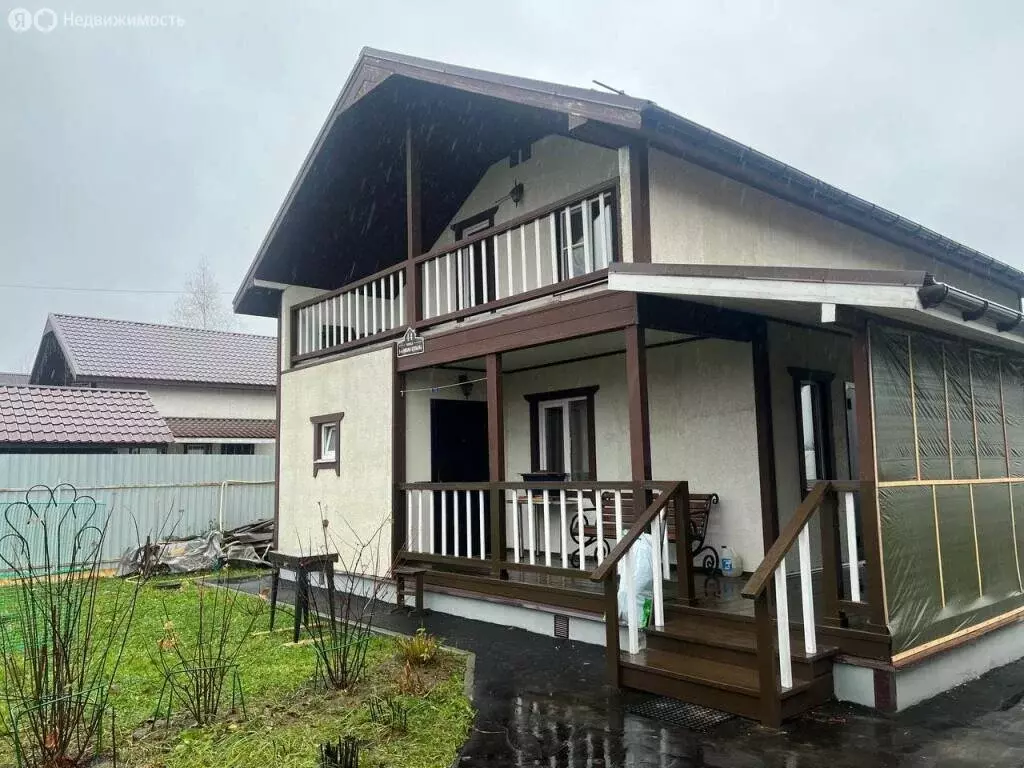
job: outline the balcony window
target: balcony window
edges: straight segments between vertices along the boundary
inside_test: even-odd
[[[606,268],[614,259],[614,225],[613,198],[611,193],[604,193],[599,197],[562,209],[559,218],[559,225],[556,229],[557,245],[560,258],[560,280],[570,279]]]

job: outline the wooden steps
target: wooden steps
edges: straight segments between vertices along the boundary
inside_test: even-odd
[[[707,609],[667,607],[665,627],[647,629],[647,649],[636,655],[622,654],[620,660],[621,684],[626,687],[674,698],[754,719],[763,719],[765,710],[761,697],[755,623],[751,617],[711,611]],[[776,689],[782,719],[792,717],[830,699],[833,692],[832,661],[838,650],[834,647],[819,647],[818,653],[808,657],[796,632],[791,632],[791,642],[794,685],[787,690]],[[778,665],[776,650],[773,665]]]

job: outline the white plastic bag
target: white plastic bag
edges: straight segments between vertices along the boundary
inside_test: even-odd
[[[637,621],[642,623],[643,607],[645,601],[653,598],[653,577],[652,552],[653,540],[650,534],[644,532],[632,546],[633,562],[633,580],[635,591]],[[631,558],[627,555],[618,562],[618,570],[620,577],[618,595],[619,617],[621,621],[628,621],[629,598],[626,584],[625,569]]]

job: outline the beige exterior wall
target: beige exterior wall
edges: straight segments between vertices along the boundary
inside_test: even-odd
[[[495,218],[496,225],[524,216],[564,198],[613,178],[618,174],[618,156],[616,151],[553,134],[532,144],[530,159],[513,167],[509,166],[509,158],[503,158],[488,169],[452,219],[449,225],[491,208],[500,199],[506,196],[517,181],[524,185],[524,198],[518,206],[508,199],[500,203]],[[448,225],[430,250],[454,243],[454,233]]]
[[[898,246],[657,150],[650,151],[652,261],[676,263],[927,270],[937,278],[1015,309],[1021,303],[1014,291]]]
[[[338,549],[349,564],[353,561],[358,538],[366,541],[378,535],[380,563],[365,562],[353,570],[384,575],[390,566],[391,540],[393,393],[393,348],[389,346],[331,362],[283,373],[281,383],[279,543],[284,551],[294,553],[318,551],[324,547],[321,519],[329,520],[330,547]],[[313,429],[310,417],[343,411],[339,443],[341,475],[325,469],[313,476]]]

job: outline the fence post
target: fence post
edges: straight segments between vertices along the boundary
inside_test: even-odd
[[[616,688],[620,687],[620,673],[619,658],[620,654],[619,639],[619,629],[617,595],[617,586],[615,570],[604,579],[604,589],[606,621],[606,660],[608,680],[609,685]]]
[[[695,597],[695,592],[693,574],[692,551],[690,535],[690,502],[688,486],[688,482],[684,481],[680,485],[674,500],[676,535],[677,580],[678,600],[684,604],[693,604]]]

